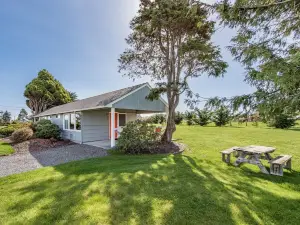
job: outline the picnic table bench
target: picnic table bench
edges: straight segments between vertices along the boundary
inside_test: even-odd
[[[270,161],[270,174],[281,176],[283,176],[283,168],[285,168],[291,170],[291,160],[292,156],[288,155],[281,155]]]
[[[236,146],[222,151],[221,150],[222,155],[222,159],[225,163],[229,164],[230,162],[230,156],[233,152],[235,155],[236,151],[235,149],[239,147]]]

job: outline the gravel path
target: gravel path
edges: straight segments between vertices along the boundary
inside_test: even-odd
[[[107,155],[107,151],[103,149],[96,147],[82,144],[82,145],[76,144],[62,147],[54,148],[42,151],[21,152],[8,156],[0,157],[0,178],[8,175],[20,173],[28,171],[47,166],[52,166],[62,164],[67,162],[97,157],[102,157]]]

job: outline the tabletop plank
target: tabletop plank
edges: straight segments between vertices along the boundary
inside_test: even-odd
[[[236,148],[237,151],[239,151],[251,153],[256,153],[261,154],[274,152],[277,149],[273,147],[261,146],[251,145],[249,146],[248,146]]]

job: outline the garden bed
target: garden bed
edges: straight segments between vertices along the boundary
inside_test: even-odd
[[[180,153],[184,151],[186,147],[184,144],[175,142],[170,142],[172,143],[160,143],[160,144],[155,146],[155,147],[151,149],[151,154],[176,154]]]
[[[16,152],[19,153],[31,151],[42,151],[46,150],[50,148],[62,147],[63,146],[73,145],[76,144],[70,141],[64,140],[42,139],[37,138],[35,138],[37,139],[32,139],[24,142],[13,144],[12,145]]]

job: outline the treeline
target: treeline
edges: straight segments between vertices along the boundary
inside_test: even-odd
[[[174,118],[176,125],[178,125],[184,122],[188,125],[196,125],[205,126],[210,123],[214,123],[215,125],[220,127],[228,124],[232,126],[232,122],[237,122],[240,126],[240,124],[244,124],[247,126],[250,121],[254,126],[258,126],[258,123],[261,122],[266,123],[268,126],[278,128],[284,129],[292,127],[296,124],[296,118],[292,118],[285,114],[281,114],[271,119],[265,117],[257,112],[251,114],[249,113],[234,113],[228,108],[224,106],[214,110],[202,109],[196,109],[192,111],[187,111],[184,113],[177,111]],[[165,114],[155,114],[148,117],[144,117],[143,120],[145,120],[149,123],[156,124],[161,124],[166,123],[167,115]]]

